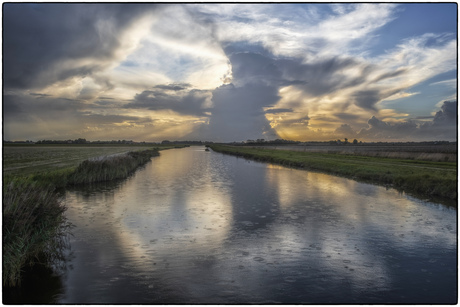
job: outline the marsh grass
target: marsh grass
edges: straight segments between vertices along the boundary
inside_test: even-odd
[[[38,263],[50,266],[55,265],[64,260],[63,251],[67,245],[66,237],[71,226],[67,221],[63,213],[66,209],[52,185],[40,183],[26,179],[10,179],[3,183],[3,223],[2,228],[3,250],[3,259],[2,268],[3,286],[18,286],[21,282],[21,272],[24,267],[33,265]]]
[[[432,198],[438,197],[451,200],[457,200],[457,164],[450,162],[438,162],[375,157],[306,152],[255,148],[212,145],[211,147],[214,151],[243,157],[249,159],[328,173],[368,182],[394,187],[399,190],[425,197]]]
[[[95,159],[84,160],[67,178],[67,185],[85,184],[125,178],[134,172],[138,167],[147,163],[154,156],[160,155],[157,149],[143,151],[131,152],[121,155],[117,155]]]

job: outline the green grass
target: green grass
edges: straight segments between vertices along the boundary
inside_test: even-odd
[[[68,168],[75,168],[83,161],[91,158],[111,155],[125,153],[132,151],[140,151],[155,147],[159,150],[174,148],[177,146],[171,145],[121,145],[107,145],[93,144],[91,145],[10,145],[3,146],[3,175],[26,176],[41,173],[51,172]]]
[[[217,145],[210,146],[214,151],[266,162],[327,173],[346,177],[354,179],[393,187],[415,195],[431,198],[442,198],[448,200],[457,200],[457,163],[447,162],[439,162],[372,157],[366,156],[305,152],[279,150]]]

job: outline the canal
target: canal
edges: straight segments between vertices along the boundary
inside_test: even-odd
[[[412,198],[395,190],[324,174],[260,163],[204,150],[203,146],[165,151],[128,179],[117,183],[97,185],[84,189],[66,191],[67,218],[75,225],[70,242],[69,261],[49,299],[50,303],[69,304],[391,304],[456,304],[457,297],[457,209]]]

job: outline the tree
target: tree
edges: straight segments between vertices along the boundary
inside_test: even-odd
[[[73,143],[78,144],[85,144],[87,142],[86,139],[83,138],[79,138],[73,141],[75,142]]]
[[[358,144],[358,140],[356,139],[354,139],[353,142],[354,145]]]

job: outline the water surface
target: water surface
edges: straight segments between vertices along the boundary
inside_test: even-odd
[[[62,293],[55,298],[58,303],[101,304],[207,304],[332,303],[373,304],[377,303],[444,304],[457,302],[457,264],[456,209],[407,197],[394,190],[328,175],[265,164],[212,152],[205,152],[203,147],[166,150],[127,180],[114,184],[97,185],[90,189],[68,191],[66,195],[67,216],[76,226],[71,240],[72,256],[67,272],[62,278]]]

